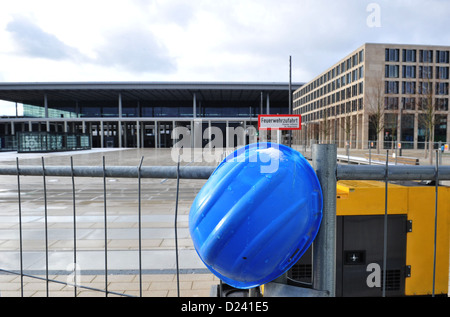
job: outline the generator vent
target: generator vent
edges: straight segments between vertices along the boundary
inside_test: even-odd
[[[290,270],[288,273],[290,278],[294,280],[301,281],[305,279],[311,279],[312,277],[312,265],[310,264],[306,264],[296,263]]]
[[[386,273],[386,291],[399,291],[401,288],[401,270],[387,270]],[[383,287],[383,277],[382,280],[381,279],[382,284],[381,287]],[[383,276],[383,272],[382,275]]]

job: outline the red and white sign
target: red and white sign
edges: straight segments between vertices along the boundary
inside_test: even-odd
[[[301,115],[258,115],[258,126],[260,130],[301,130]]]

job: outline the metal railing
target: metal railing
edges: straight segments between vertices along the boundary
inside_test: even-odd
[[[46,166],[42,156],[42,166],[20,166],[18,157],[15,166],[0,167],[0,175],[17,176],[17,190],[19,245],[19,270],[7,270],[0,268],[1,273],[19,275],[21,279],[21,296],[24,296],[24,277],[45,281],[46,285],[45,291],[48,298],[49,294],[49,283],[56,283],[74,287],[74,296],[77,296],[78,288],[93,291],[104,292],[107,297],[109,294],[123,296],[131,296],[124,293],[115,292],[108,289],[108,222],[107,218],[108,214],[107,183],[107,178],[128,178],[137,180],[138,224],[138,242],[139,266],[138,270],[139,280],[139,295],[142,296],[143,289],[142,246],[142,218],[141,207],[142,197],[141,180],[145,178],[168,179],[177,179],[176,190],[174,225],[175,247],[177,282],[177,294],[180,295],[179,280],[178,247],[177,227],[178,197],[180,186],[179,179],[208,179],[215,168],[207,166],[203,167],[178,166],[142,166],[143,156],[138,167],[112,166],[106,166],[103,156],[103,166],[96,167],[88,166],[74,166],[72,156],[70,160],[70,166]],[[49,240],[48,233],[49,227],[47,177],[71,177],[71,188],[73,215],[73,267],[74,281],[77,280],[77,203],[75,177],[102,178],[103,202],[104,252],[104,269],[105,287],[101,289],[53,279],[49,278]],[[37,176],[42,177],[42,182],[44,206],[45,265],[45,277],[35,274],[30,274],[24,271],[24,265],[22,198],[22,185],[21,176]]]
[[[18,271],[0,269],[0,272],[19,275],[21,279],[21,293],[23,297],[23,278],[28,277],[45,280],[46,284],[46,294],[49,295],[49,282],[60,283],[74,287],[74,295],[77,296],[77,288],[82,288],[111,294],[129,296],[108,290],[108,250],[107,246],[108,234],[107,210],[108,206],[106,183],[107,177],[137,179],[138,208],[139,254],[139,265],[138,270],[140,285],[140,296],[142,296],[142,253],[141,180],[145,178],[177,179],[176,189],[174,223],[176,263],[177,271],[177,294],[180,295],[179,282],[178,245],[177,228],[178,206],[180,179],[194,179],[207,180],[216,167],[210,166],[165,166],[143,166],[143,157],[139,166],[130,167],[120,166],[106,166],[103,156],[103,166],[98,167],[86,166],[73,166],[72,157],[70,166],[46,166],[42,157],[42,166],[21,166],[18,158],[15,166],[0,167],[0,175],[17,176],[17,192],[19,236],[20,244],[19,249],[20,267]],[[101,289],[50,279],[49,274],[49,265],[47,196],[46,179],[50,176],[68,177],[71,179],[73,218],[73,263],[77,264],[77,203],[75,177],[92,177],[102,179],[103,200],[104,234],[105,288]],[[324,202],[322,227],[314,243],[315,250],[313,254],[313,288],[324,292],[328,296],[334,296],[335,292],[336,234],[336,185],[338,180],[375,180],[384,181],[386,185],[385,198],[385,214],[384,229],[386,235],[387,218],[388,182],[399,180],[435,180],[436,188],[435,217],[437,218],[437,205],[439,181],[450,180],[450,166],[440,166],[437,159],[435,166],[420,166],[378,165],[346,165],[336,164],[336,145],[313,145],[312,165],[317,174],[323,190]],[[45,277],[28,274],[23,267],[23,240],[21,182],[21,176],[37,176],[42,177],[45,219],[45,247],[46,259]],[[386,238],[384,244],[384,261],[386,261]],[[434,294],[434,280],[435,272],[433,272],[433,296]],[[436,244],[434,248],[436,262]],[[436,222],[435,227],[435,244],[436,240]],[[383,288],[383,297],[385,292]]]

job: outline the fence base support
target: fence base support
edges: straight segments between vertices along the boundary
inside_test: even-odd
[[[313,289],[294,286],[279,283],[271,282],[264,285],[264,297],[325,297],[329,296],[327,291],[321,291]]]

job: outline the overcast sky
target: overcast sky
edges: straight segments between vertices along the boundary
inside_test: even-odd
[[[0,82],[113,81],[217,81],[287,82],[289,78],[289,56],[292,56],[292,81],[306,82],[364,43],[390,43],[450,45],[449,19],[450,1],[445,0],[257,0],[25,0],[0,0]]]

